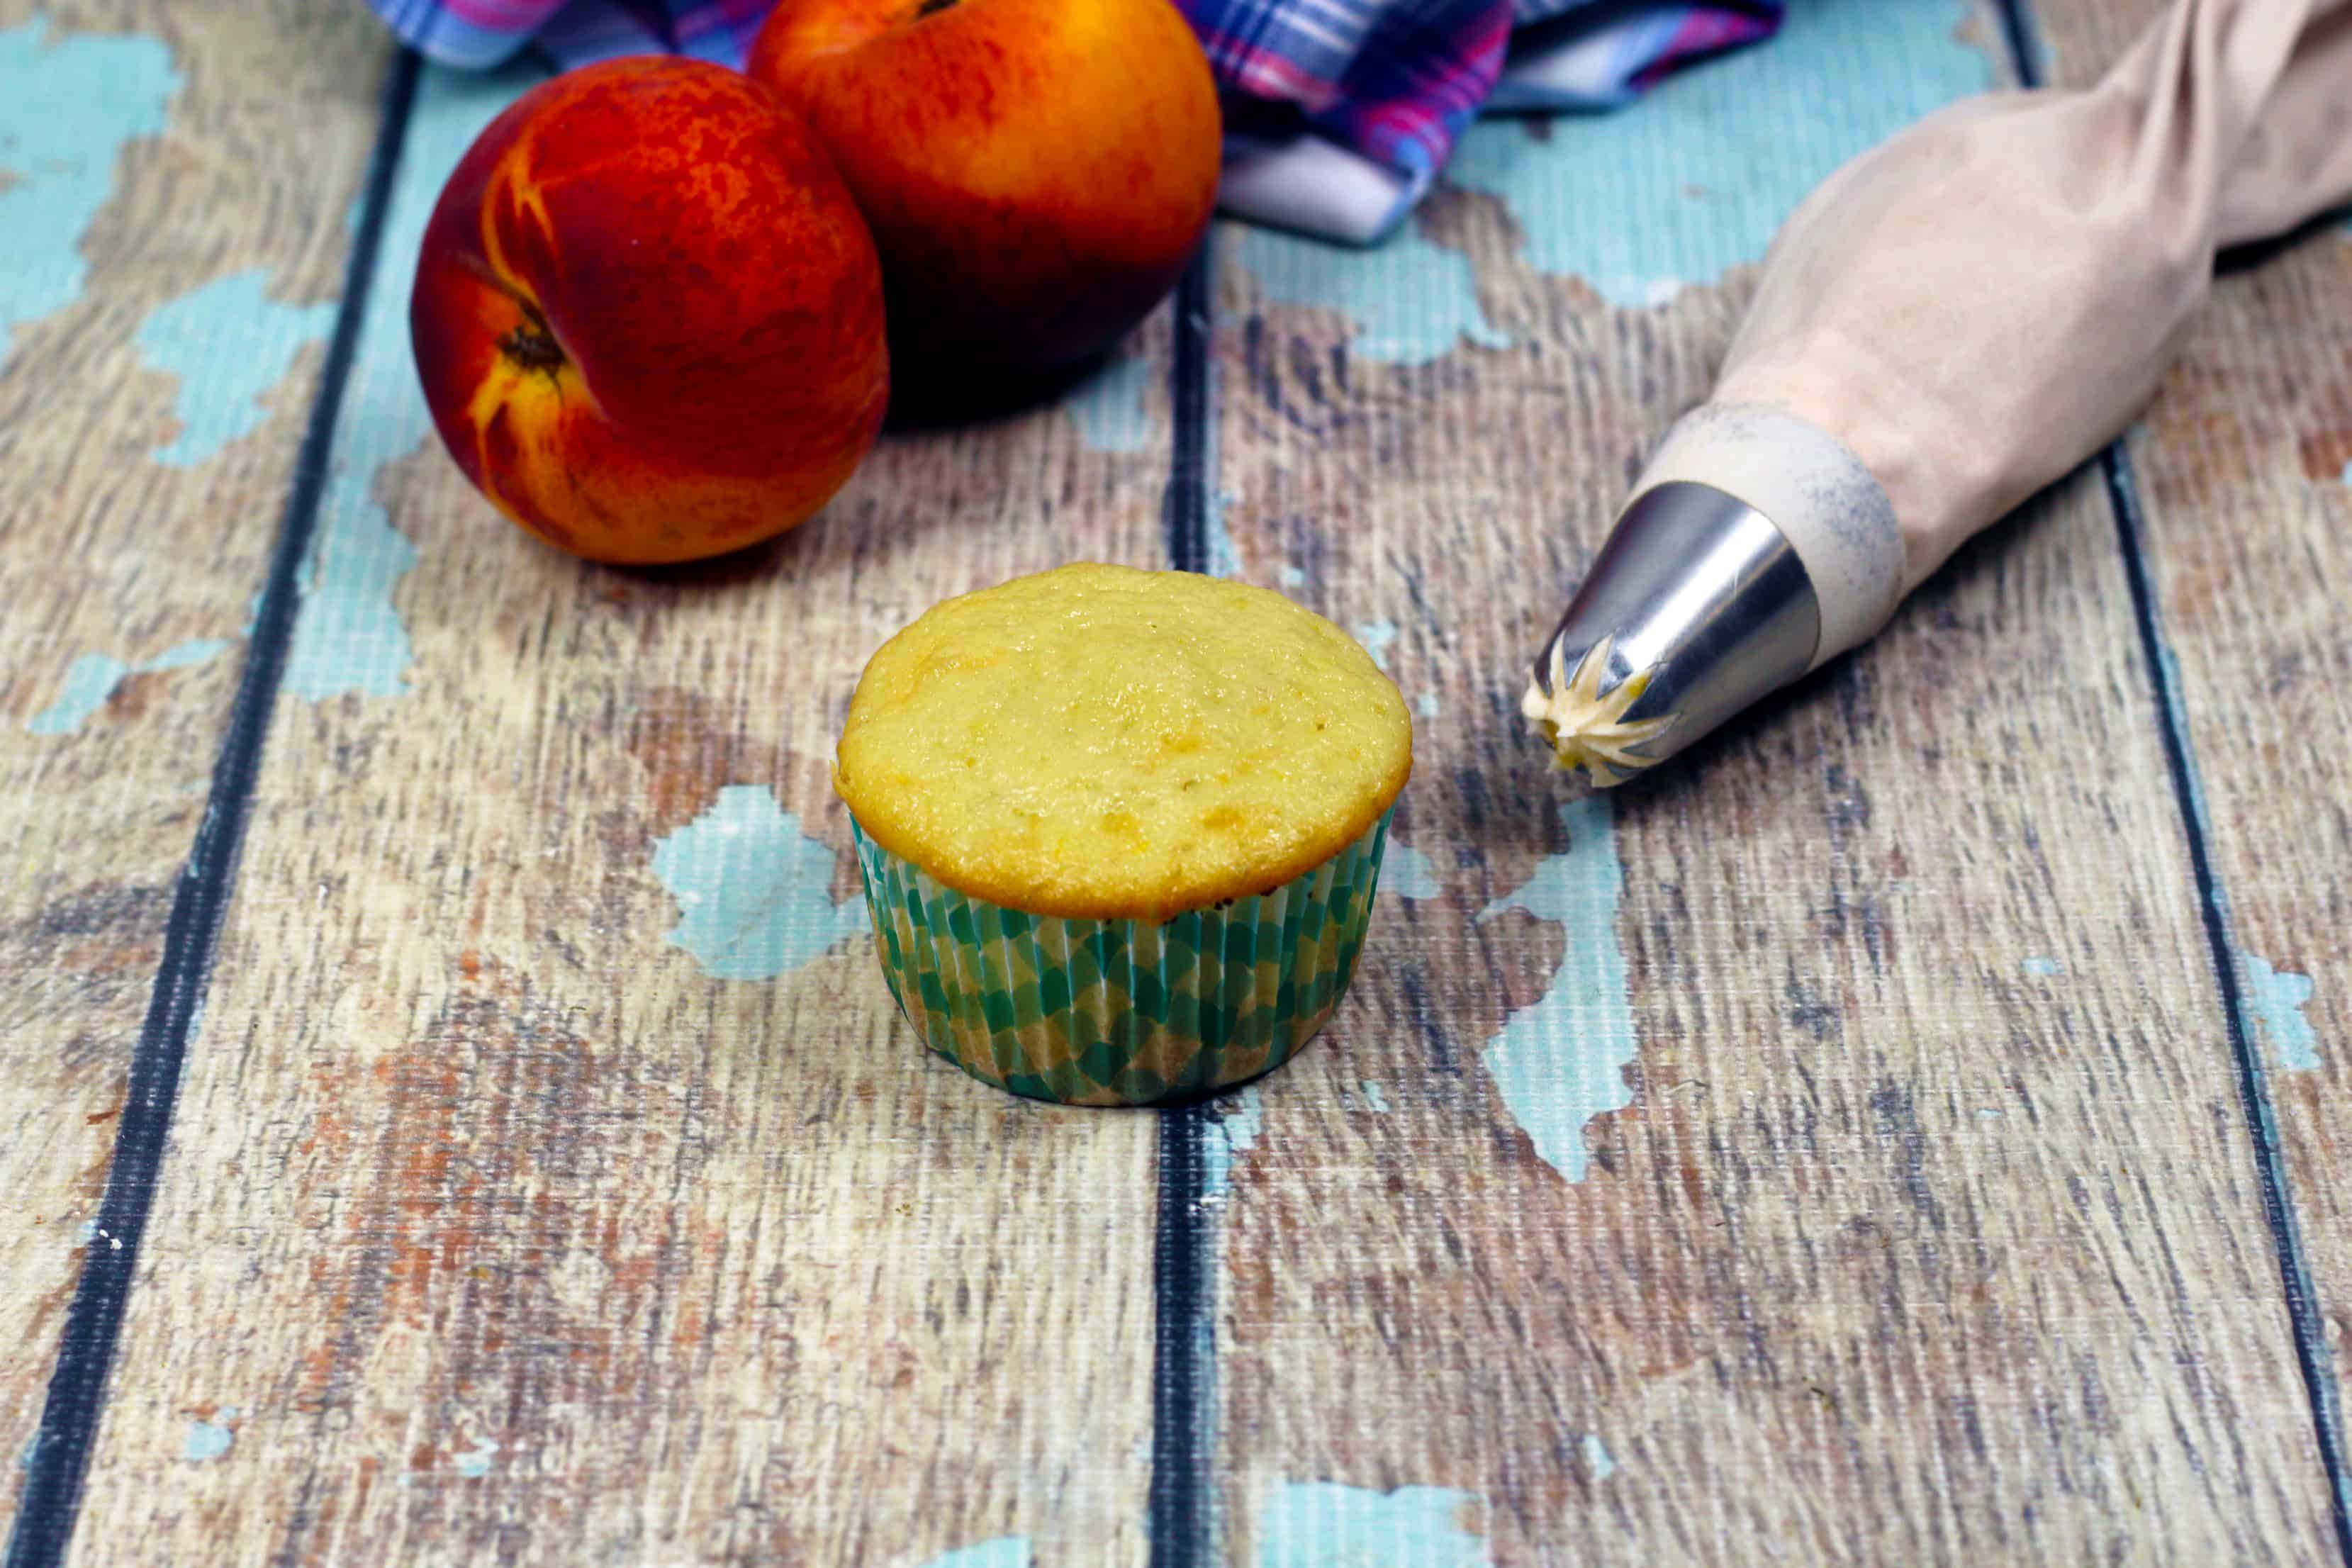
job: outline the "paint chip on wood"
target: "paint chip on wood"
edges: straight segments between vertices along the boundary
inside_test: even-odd
[[[1221,1200],[1230,1189],[1233,1167],[1236,1160],[1264,1134],[1265,1127],[1263,1095],[1259,1087],[1252,1084],[1226,1103],[1220,1113],[1208,1119],[1202,1152],[1204,1201]]]
[[[413,367],[408,329],[408,303],[425,224],[448,174],[479,131],[513,99],[540,79],[534,68],[476,74],[428,67],[422,75],[386,215],[378,270],[362,310],[356,351],[336,423],[329,473],[320,503],[316,533],[300,572],[300,602],[283,684],[293,696],[316,702],[351,693],[382,698],[404,695],[413,647],[393,596],[417,558],[415,546],[395,528],[378,497],[377,479],[383,468],[428,446],[438,447]],[[508,528],[485,502],[470,502],[485,528]]]
[[[1388,651],[1400,634],[1400,628],[1394,621],[1384,619],[1357,624],[1351,630],[1357,641],[1362,645],[1377,667],[1384,671],[1388,669]]]
[[[1032,1555],[1026,1537],[1004,1536],[950,1551],[929,1559],[921,1568],[1032,1568]]]
[[[0,267],[0,370],[5,370],[16,345],[15,331],[68,306],[82,294],[89,272],[82,247],[84,236],[112,195],[121,157],[131,142],[163,132],[168,104],[183,85],[167,46],[152,37],[66,32],[36,13],[31,20],[0,31],[0,235],[6,236],[6,263]]]
[[[1349,248],[1252,226],[1242,231],[1234,253],[1240,266],[1273,301],[1335,310],[1356,327],[1347,352],[1368,360],[1412,364],[1433,362],[1465,343],[1488,348],[1507,347],[1511,340],[1490,322],[1478,298],[1471,262],[1462,252],[1437,246],[1409,226],[1391,239],[1370,249]]]
[[[1269,1490],[1255,1522],[1258,1568],[1484,1568],[1490,1561],[1484,1538],[1468,1525],[1481,1500],[1476,1492],[1429,1486],[1406,1486],[1386,1492],[1330,1482],[1282,1482]]]
[[[100,654],[79,655],[68,668],[58,696],[49,706],[27,720],[26,731],[38,735],[58,735],[74,732],[99,709],[131,668],[115,657]]]
[[[827,844],[807,833],[794,814],[781,808],[765,786],[731,785],[721,789],[709,811],[656,843],[651,869],[678,902],[681,917],[666,940],[689,952],[707,973],[723,980],[772,980],[806,963],[868,925],[862,898],[835,902],[831,894],[836,855]]]
[[[1559,966],[1538,1001],[1514,1012],[1486,1047],[1481,1058],[1507,1109],[1529,1138],[1537,1153],[1571,1183],[1583,1179],[1590,1161],[1583,1131],[1593,1119],[1633,1103],[1622,1069],[1634,1059],[1637,1041],[1628,992],[1628,972],[1616,929],[1624,876],[1615,843],[1614,808],[1609,795],[1594,793],[1559,808],[1570,847],[1543,860],[1525,885],[1481,911],[1481,922],[1515,909],[1566,927],[1567,941]]]
[[[226,650],[229,645],[219,639],[194,639],[176,645],[152,658],[134,666],[106,654],[83,654],[74,660],[54,702],[26,721],[27,731],[40,736],[74,733],[108,700],[121,682],[131,674],[177,670],[205,662]]]
[[[1076,387],[1064,399],[1063,407],[1076,424],[1082,445],[1091,451],[1111,454],[1132,454],[1149,450],[1159,437],[1146,406],[1146,391],[1154,368],[1149,360],[1119,352]]]
[[[2316,1033],[2302,1009],[2313,997],[2315,984],[2309,974],[2274,969],[2266,960],[2250,953],[2243,955],[2248,982],[2247,995],[2259,1030],[2274,1067],[2286,1071],[2312,1071],[2321,1066]]]
[[[1488,119],[1470,127],[1445,174],[1449,183],[1499,198],[1523,232],[1528,260],[1546,274],[1579,277],[1617,307],[1654,308],[1673,300],[1687,283],[1715,283],[1733,268],[1759,260],[1788,214],[1836,166],[1946,103],[1993,85],[1989,57],[1957,36],[1971,10],[1958,0],[1792,6],[1773,42],[1661,81],[1636,110],[1621,115],[1567,117],[1538,136],[1525,119]]]
[[[230,1425],[238,1413],[235,1408],[225,1408],[217,1412],[215,1419],[191,1419],[183,1446],[183,1459],[194,1464],[217,1460],[226,1456],[235,1443],[235,1430]]]
[[[294,306],[268,298],[268,271],[257,267],[212,280],[154,310],[140,326],[134,339],[147,367],[174,376],[178,384],[173,412],[181,427],[175,438],[152,450],[152,459],[174,467],[190,467],[207,461],[233,442],[259,429],[270,416],[261,399],[284,378],[305,345],[322,340],[332,330],[334,305]]]
[[[1227,513],[1238,500],[1233,492],[1219,489],[1210,496],[1204,521],[1205,574],[1224,578],[1236,578],[1242,574],[1243,563],[1227,520]]]
[[[1424,852],[1391,837],[1385,849],[1379,890],[1401,899],[1419,900],[1437,898],[1441,891],[1433,863]]]

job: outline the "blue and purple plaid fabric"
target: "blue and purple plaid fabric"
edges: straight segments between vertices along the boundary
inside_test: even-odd
[[[660,51],[687,54],[740,68],[753,36],[775,0],[368,0],[402,39],[434,61],[463,68],[488,68],[534,43],[561,67],[623,55]]]
[[[1784,0],[1180,0],[1236,111],[1224,205],[1244,216],[1358,241],[1378,237],[1408,211],[1444,163],[1469,121],[1482,110],[1591,110],[1616,107],[1680,65],[1767,37],[1778,27]],[[667,50],[739,66],[772,0],[369,0],[401,37],[433,60],[462,68],[488,68],[530,44],[564,67],[624,54]]]

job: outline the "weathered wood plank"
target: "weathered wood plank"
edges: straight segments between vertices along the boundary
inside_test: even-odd
[[[2338,221],[2254,267],[2219,279],[2209,311],[2127,448],[2158,625],[2170,658],[2174,716],[2188,742],[2245,1037],[2261,1065],[2302,1262],[2311,1279],[2340,1413],[2352,1323],[2352,817],[2345,783],[2352,769],[2352,631],[2342,608],[2352,596],[2352,228]],[[2084,81],[2159,9],[2146,0],[2051,6],[2041,20],[2057,80]]]
[[[1239,567],[1369,631],[1425,718],[1397,836],[1428,858],[1392,873],[1355,996],[1324,1039],[1220,1126],[1222,1491],[1229,1561],[1307,1565],[1331,1540],[1411,1540],[1416,1562],[1542,1563],[2328,1562],[2326,1479],[2316,1458],[2113,524],[2097,487],[2075,483],[1967,553],[1869,647],[1654,780],[1601,798],[1548,778],[1515,713],[1519,678],[1648,444],[1706,385],[1772,220],[1834,158],[1984,68],[1943,4],[1792,7],[1789,35],[1612,121],[1484,131],[1398,260],[1229,236],[1220,343],[1223,512]],[[1811,125],[1799,142],[1744,142],[1728,127]]]
[[[217,0],[184,5],[0,1],[0,1455],[20,1456],[37,1425],[58,1335],[85,1248],[114,1244],[91,1228],[177,875],[186,858],[241,659],[243,631],[278,520],[345,263],[345,226],[372,145],[385,46],[379,32],[344,8]],[[0,1532],[17,1501],[14,1480],[0,1499]]]
[[[408,363],[404,311],[418,225],[471,132],[526,82],[425,74],[321,511],[320,554],[153,1223],[73,1559],[77,1562],[919,1563],[977,1542],[1023,1536],[1044,1561],[1139,1562],[1150,1423],[1154,1140],[1150,1118],[1043,1109],[986,1089],[922,1054],[893,1014],[875,966],[827,759],[858,669],[879,640],[937,597],[1080,555],[1156,560],[1168,462],[1165,312],[1076,405],[956,434],[892,437],[826,513],[776,546],[714,567],[623,574],[562,559],[497,520],[429,438]]]

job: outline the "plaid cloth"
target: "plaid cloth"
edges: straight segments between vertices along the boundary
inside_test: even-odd
[[[488,68],[534,43],[562,68],[622,55],[661,51],[686,54],[740,68],[753,37],[775,0],[368,0],[402,40],[435,62],[463,68]]]
[[[1361,243],[1391,230],[1427,189],[1473,117],[1482,110],[1594,110],[1620,106],[1668,72],[1699,58],[1769,37],[1778,26],[1784,0],[1176,0],[1199,35],[1228,101],[1229,142],[1222,205],[1232,214]],[[401,38],[436,62],[473,69],[494,65],[532,44],[562,68],[624,54],[667,50],[739,67],[772,0],[368,0]]]

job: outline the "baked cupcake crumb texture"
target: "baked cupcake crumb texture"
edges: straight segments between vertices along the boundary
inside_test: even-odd
[[[1411,769],[1410,718],[1396,687],[1339,627],[1268,590],[1196,574],[1085,563],[1028,576],[937,605],[879,649],[862,676],[838,749],[835,784],[867,836],[953,889],[1034,914],[1097,919],[1158,919],[1272,889],[1337,855],[1366,832],[1397,797]]]

